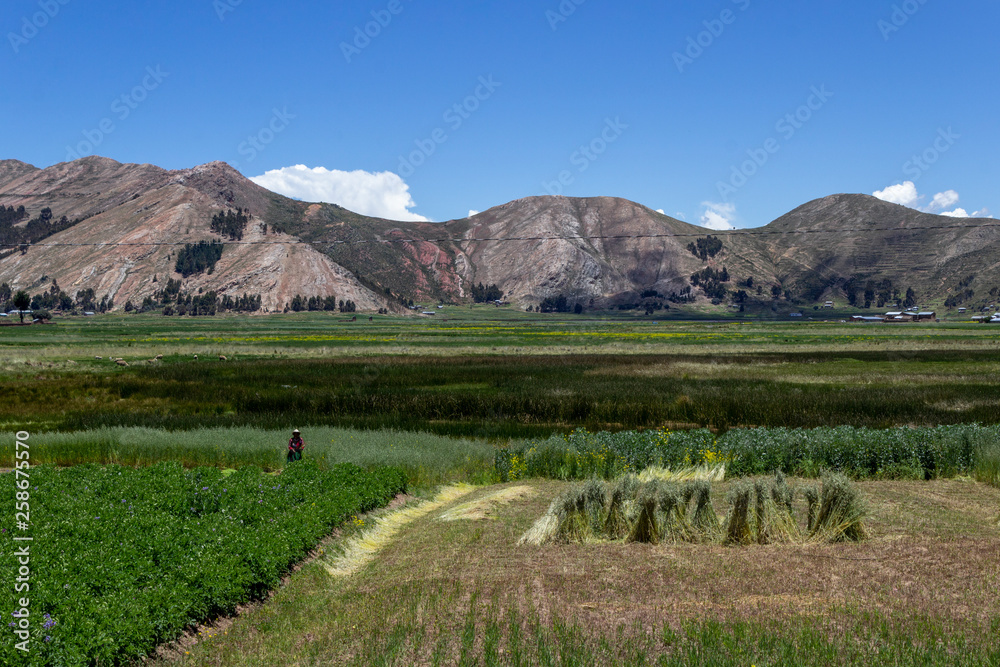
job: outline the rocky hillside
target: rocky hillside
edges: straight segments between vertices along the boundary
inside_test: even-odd
[[[355,276],[321,252],[287,234],[262,231],[277,196],[255,185],[224,163],[215,162],[184,171],[167,171],[151,165],[126,165],[96,156],[39,170],[13,161],[0,162],[0,203],[9,208],[23,205],[32,216],[47,206],[55,218],[80,219],[75,225],[41,241],[39,246],[11,254],[0,261],[0,281],[34,292],[46,289],[53,278],[71,296],[80,290],[94,289],[98,297],[111,297],[120,308],[128,299],[136,304],[162,287],[167,278],[181,278],[174,270],[177,253],[185,244],[221,238],[209,230],[213,214],[240,206],[255,216],[242,239],[243,243],[267,241],[259,245],[229,245],[211,274],[194,275],[183,280],[185,291],[212,290],[234,296],[261,294],[263,309],[279,310],[297,294],[351,299],[363,310],[382,308],[387,300],[360,283]],[[70,245],[45,246],[51,243]]]
[[[802,304],[849,295],[863,301],[866,288],[894,296],[911,287],[923,301],[973,292],[983,298],[1000,283],[999,227],[982,227],[982,221],[933,216],[862,195],[837,195],[810,202],[760,229],[716,236],[723,244],[709,253],[691,252],[688,247],[711,232],[663,215],[635,203],[617,198],[532,197],[504,204],[467,219],[438,223],[406,223],[366,217],[334,205],[295,201],[260,188],[222,162],[179,171],[167,171],[151,165],[128,165],[95,156],[41,170],[15,160],[0,161],[0,206],[25,208],[29,218],[49,207],[54,221],[67,217],[57,231],[29,248],[0,251],[0,282],[39,293],[55,278],[66,293],[89,289],[122,305],[127,300],[137,303],[156,292],[167,278],[182,279],[174,270],[178,253],[186,244],[225,239],[209,227],[215,214],[241,208],[253,215],[240,244],[228,244],[214,269],[182,278],[185,292],[212,291],[231,296],[260,295],[265,310],[281,310],[297,294],[352,300],[363,310],[400,307],[398,300],[468,300],[473,284],[498,285],[514,302],[531,305],[562,294],[575,302],[609,305],[639,302],[643,293],[705,301],[721,294],[724,302],[743,289],[750,300],[771,301],[773,292]]]

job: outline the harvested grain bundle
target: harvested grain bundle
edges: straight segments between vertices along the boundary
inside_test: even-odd
[[[756,541],[760,544],[765,544],[769,543],[770,539],[768,532],[768,524],[766,515],[767,511],[766,501],[769,500],[767,488],[763,480],[755,480],[754,485],[755,508],[753,524]]]
[[[868,513],[866,504],[856,489],[847,478],[840,474],[828,473],[822,477],[822,490],[819,510],[813,527],[810,534],[811,539],[824,542],[859,541],[865,538],[867,533],[864,523]]]
[[[671,484],[663,484],[657,490],[657,496],[658,508],[662,517],[661,532],[662,540],[671,539],[677,541],[693,541],[696,536],[687,519],[686,502],[685,497],[689,497],[686,491],[687,484],[684,490]]]
[[[788,487],[783,475],[779,473],[769,491],[762,480],[755,485],[757,527],[756,525],[758,543],[787,543],[797,540],[800,536],[800,531],[792,513],[792,503],[793,493]]]
[[[625,501],[624,490],[619,483],[612,488],[608,511],[603,526],[603,533],[609,539],[615,540],[626,538],[630,531],[630,527],[625,514]]]
[[[658,544],[660,540],[660,533],[656,517],[657,499],[654,494],[646,493],[638,500],[641,509],[637,520],[629,534],[627,541],[654,544]]]
[[[807,503],[807,531],[811,533],[815,526],[817,513],[819,508],[819,491],[814,485],[803,490],[803,494]]]
[[[725,544],[747,544],[754,542],[755,534],[751,524],[750,508],[754,487],[750,482],[742,481],[730,491],[729,501],[732,506],[726,525]]]
[[[699,538],[705,541],[715,541],[719,536],[720,523],[711,502],[711,484],[706,481],[693,482],[693,496],[695,503],[695,509],[690,524]]]
[[[576,487],[565,492],[560,498],[557,513],[559,525],[557,534],[558,538],[566,542],[584,542],[593,536],[588,518],[586,514],[586,500],[582,488]]]
[[[783,472],[780,470],[776,472],[775,481],[772,490],[772,497],[775,503],[786,512],[791,515],[793,511],[794,491],[788,486],[786,478]]]
[[[602,532],[605,521],[605,509],[607,502],[607,489],[604,483],[596,479],[592,479],[585,483],[581,492],[584,502],[584,511],[588,520],[592,534],[598,535]]]

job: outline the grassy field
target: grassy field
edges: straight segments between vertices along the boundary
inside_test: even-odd
[[[739,426],[894,426],[1000,422],[1000,328],[977,325],[858,326],[835,323],[689,323],[561,318],[506,311],[456,308],[440,310],[441,320],[391,318],[353,323],[327,313],[251,318],[180,318],[112,316],[64,321],[45,327],[5,327],[0,334],[0,427],[77,430],[106,426],[144,426],[176,429],[241,425],[280,430],[292,424],[412,430],[486,438],[538,436],[584,426],[593,430],[701,426],[722,430]],[[129,367],[115,365],[114,358],[124,358]]]
[[[430,497],[442,483],[510,481],[472,492],[493,519],[440,521],[459,500],[406,524],[373,561],[348,577],[331,577],[329,560],[315,555],[268,600],[161,651],[160,662],[233,665],[312,664],[1000,664],[993,638],[1000,632],[1000,583],[995,563],[1000,537],[1000,451],[1000,327],[942,323],[882,327],[826,322],[687,322],[614,315],[579,317],[448,306],[429,318],[358,317],[320,313],[257,317],[177,318],[114,315],[60,320],[50,326],[0,327],[0,455],[13,466],[13,432],[31,432],[32,462],[66,466],[95,462],[142,466],[170,460],[192,467],[281,469],[288,433],[298,426],[321,469],[339,463],[402,468],[416,497]],[[871,540],[848,545],[581,544],[516,547],[517,540],[567,484],[552,478],[613,477],[652,463],[674,467],[710,462],[725,461],[734,476],[784,471],[812,477],[831,467],[863,480],[859,485],[874,511]],[[517,500],[488,509],[487,494],[514,487]],[[353,529],[346,526],[322,548],[329,552]],[[662,430],[674,443],[657,450]]]
[[[857,544],[763,545],[736,547],[683,544],[646,545],[618,543],[517,546],[518,538],[568,484],[546,480],[508,484],[526,488],[519,501],[480,505],[487,518],[443,521],[455,506],[496,493],[497,487],[481,489],[412,522],[367,566],[351,577],[331,577],[320,559],[307,564],[266,604],[196,635],[170,656],[183,665],[371,664],[556,665],[623,664],[701,665],[858,664],[885,665],[993,665],[1000,659],[995,639],[1000,629],[1000,580],[996,567],[1000,530],[997,524],[1000,491],[968,481],[871,482],[858,485],[872,507],[869,540]]]

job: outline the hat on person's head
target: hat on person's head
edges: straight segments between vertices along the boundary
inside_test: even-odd
[[[300,434],[300,431],[298,429],[294,429],[292,432],[293,436],[295,434]]]

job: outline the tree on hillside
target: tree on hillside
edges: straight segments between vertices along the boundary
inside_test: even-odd
[[[30,295],[25,290],[19,290],[14,296],[13,300],[15,307],[19,312],[20,322],[23,323],[24,315],[24,311],[29,308],[31,301]]]
[[[915,293],[912,288],[908,288],[906,292],[905,299],[903,304],[905,308],[911,308],[916,306],[916,302]]]

